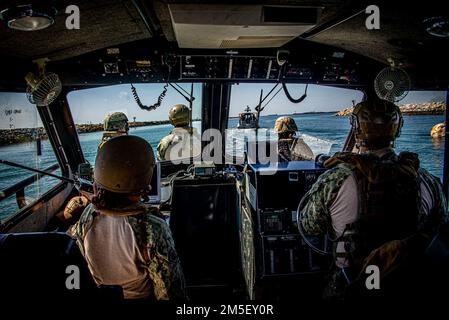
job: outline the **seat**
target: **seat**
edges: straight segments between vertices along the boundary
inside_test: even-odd
[[[172,208],[170,219],[170,226],[186,280],[188,294],[191,299],[222,301],[234,295],[233,292],[243,286],[243,279],[240,267],[240,263],[238,235],[238,197],[235,180],[217,177],[212,179],[177,179],[173,180]]]
[[[62,232],[40,232],[36,233],[22,233],[0,234],[0,290],[1,302],[18,299],[36,299],[74,301],[72,299],[115,299],[119,300],[123,298],[122,288],[118,286],[107,286],[98,288],[93,280],[86,263],[78,248],[74,239]],[[75,273],[68,266],[76,266],[79,270],[79,289],[68,289],[66,285],[67,278]]]

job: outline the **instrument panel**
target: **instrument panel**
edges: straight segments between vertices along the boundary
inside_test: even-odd
[[[360,83],[358,63],[348,64],[344,59],[344,53],[339,53],[330,58],[326,57],[308,62],[303,60],[299,61],[292,60],[281,66],[275,56],[237,56],[233,55],[229,56],[223,55],[185,55],[179,56],[179,80],[210,80],[214,79],[218,80],[253,81],[276,81],[280,80],[330,83],[355,84]]]
[[[259,57],[249,56],[217,56],[185,55],[179,57],[180,61],[180,75],[179,79],[184,80],[205,80],[210,79],[227,80],[279,80],[281,68],[277,63],[275,57],[263,56]]]
[[[134,46],[123,46],[104,49],[93,52],[69,62],[65,61],[63,65],[56,61],[52,63],[50,68],[64,75],[64,82],[84,85],[97,84],[138,83],[166,82],[168,78],[171,82],[202,82],[207,81],[252,82],[295,82],[331,85],[340,85],[359,86],[367,83],[363,77],[373,65],[354,54],[327,48],[295,48],[290,51],[273,49],[259,50],[185,50],[151,50],[149,46],[135,44]]]

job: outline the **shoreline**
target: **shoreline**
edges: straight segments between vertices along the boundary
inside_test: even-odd
[[[0,129],[0,147],[5,146],[23,143],[35,142],[39,138],[43,140],[49,139],[43,127],[38,128],[29,128],[7,129]],[[100,123],[96,124],[75,124],[76,130],[79,135],[88,133],[99,132],[103,132],[103,124]],[[170,124],[170,120],[158,120],[154,121],[143,121],[129,122],[129,127],[132,128],[144,127]],[[200,121],[200,119],[193,119],[192,122]]]
[[[403,116],[404,115],[444,115],[445,111],[446,105],[442,100],[438,102],[434,102],[415,104],[412,103],[399,106]],[[343,117],[351,115],[354,107],[349,107],[335,113],[336,117],[337,116]]]
[[[17,144],[33,142],[40,138],[42,141],[48,139],[47,135],[42,127],[37,128],[0,129],[0,147]],[[415,104],[408,104],[400,106],[403,115],[411,116],[430,115],[444,115],[445,109],[445,102],[431,102],[433,103]],[[99,123],[100,124],[76,124],[76,129],[78,134],[90,133],[103,131],[103,124]],[[331,111],[325,112],[314,112],[296,113],[292,116],[305,115],[312,115],[327,114],[331,113],[340,117],[348,116],[352,113],[353,107],[349,107],[338,112]],[[160,120],[156,121],[129,122],[130,128],[134,128],[170,124],[169,120]],[[200,121],[200,119],[194,119],[193,122]],[[267,117],[273,116],[275,115],[267,115]]]
[[[38,137],[42,140],[49,139],[43,127],[37,128],[29,128],[7,129],[0,129],[0,146],[6,146],[16,144],[32,142],[36,141]],[[78,134],[90,133],[103,131],[103,124],[76,124],[76,129]],[[159,121],[131,122],[129,123],[129,127],[132,128],[170,124],[169,120],[161,120]]]

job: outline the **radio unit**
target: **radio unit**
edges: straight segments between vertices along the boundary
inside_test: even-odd
[[[262,259],[262,264],[259,264],[260,274],[263,277],[300,274],[306,272],[313,272],[320,271],[323,266],[327,266],[324,260],[325,258],[312,252],[311,249],[306,246],[299,235],[289,234],[291,235],[269,236],[261,236],[261,246],[263,254]],[[325,245],[319,241],[321,240],[315,237],[310,240],[319,246]]]
[[[245,194],[253,210],[282,209],[287,209],[295,212],[300,200],[311,187],[319,177],[326,169],[318,166],[312,161],[295,161],[291,162],[271,163],[267,165],[261,164],[250,164],[247,171],[246,176]]]
[[[243,189],[247,214],[242,215],[242,225],[246,230],[241,232],[241,241],[245,250],[242,254],[245,273],[249,273],[245,276],[249,289],[261,280],[300,276],[309,273],[316,273],[327,269],[329,265],[328,257],[322,256],[314,252],[304,241],[298,232],[296,212],[301,199],[326,169],[322,168],[312,161],[299,161],[265,164],[249,164],[246,170]],[[314,243],[317,247],[324,248],[328,245],[324,236],[320,237],[308,237],[308,241]],[[249,226],[251,226],[251,236],[247,236]],[[249,266],[255,266],[253,275]]]

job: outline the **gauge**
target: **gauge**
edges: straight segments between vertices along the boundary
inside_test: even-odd
[[[118,63],[104,63],[104,70],[106,74],[114,74],[119,73],[119,68]]]

